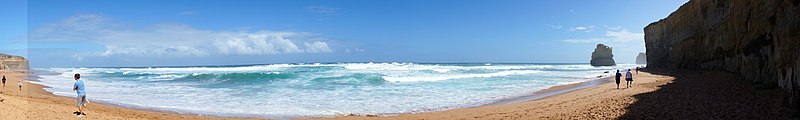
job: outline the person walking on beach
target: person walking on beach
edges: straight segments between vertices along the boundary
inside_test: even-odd
[[[2,81],[3,87],[2,86],[3,90],[6,82],[6,78],[4,74],[2,77]]]
[[[5,74],[2,75],[2,80],[3,86],[1,90],[0,88],[0,93],[2,93],[2,89],[4,89],[4,85],[6,80]],[[4,99],[0,98],[0,102],[4,101]]]
[[[73,86],[73,91],[76,91],[77,95],[76,101],[77,99],[77,103],[78,111],[74,113],[79,116],[82,115],[87,115],[83,112],[83,108],[82,107],[86,105],[86,97],[84,81],[82,80],[80,80],[80,74],[75,74],[74,77],[75,81],[76,81]]]
[[[627,83],[627,87],[632,87],[632,83],[633,79],[632,78],[633,76],[630,69],[628,69],[628,71],[626,73],[626,78],[625,78]]]
[[[23,86],[22,82],[21,81],[20,79],[18,82],[19,90],[22,91],[21,89]]]
[[[615,81],[617,85],[617,89],[619,89],[620,79],[622,75],[621,76],[621,72],[620,74],[618,69],[615,74]]]

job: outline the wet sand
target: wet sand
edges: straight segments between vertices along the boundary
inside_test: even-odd
[[[715,71],[671,71],[664,70],[660,71],[641,72],[635,75],[633,87],[626,89],[624,79],[620,89],[616,89],[616,83],[610,82],[596,86],[547,97],[542,99],[508,104],[449,110],[440,112],[434,112],[410,114],[404,114],[397,116],[380,117],[358,116],[348,116],[332,118],[314,118],[318,119],[435,119],[569,119],[789,119],[793,113],[786,109],[781,107],[780,92],[777,88],[756,88],[748,82],[733,74]],[[613,81],[613,78],[605,78],[609,81]]]
[[[544,95],[538,98],[522,98],[485,106],[450,110],[438,112],[403,114],[396,116],[345,116],[330,118],[306,118],[310,119],[458,119],[788,119],[795,116],[796,112],[782,108],[781,93],[777,88],[758,88],[738,76],[729,73],[714,71],[674,71],[663,70],[659,71],[641,72],[635,75],[633,87],[625,89],[623,80],[620,90],[616,88],[613,78],[605,78],[591,84],[600,84],[587,86],[582,83],[552,88],[545,92],[538,92],[533,94],[551,93],[556,95]],[[16,80],[23,80],[24,73],[5,73],[9,77],[1,97],[4,101],[0,103],[0,118],[5,119],[242,119],[240,118],[225,118],[178,114],[128,108],[92,103],[88,107],[87,116],[79,118],[70,113],[76,111],[74,98],[57,96],[43,90],[44,86],[26,83],[21,92],[16,86]]]
[[[107,120],[111,119],[130,120],[149,119],[172,120],[199,119],[241,119],[239,118],[228,118],[210,117],[193,115],[177,114],[142,110],[106,105],[95,102],[89,103],[85,110],[87,115],[82,117],[76,117],[73,113],[77,110],[75,97],[67,97],[57,96],[42,89],[46,86],[24,82],[21,91],[17,85],[17,81],[21,80],[26,81],[27,73],[7,71],[1,72],[6,75],[7,80],[5,86],[2,91],[0,106],[0,119],[7,120],[51,120],[74,119],[100,119]]]

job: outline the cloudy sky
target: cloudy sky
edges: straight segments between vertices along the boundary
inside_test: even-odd
[[[451,1],[447,0],[435,1],[412,0],[382,1],[349,0],[343,1],[259,1],[186,0],[154,1],[146,0],[116,1],[98,0],[76,1],[27,1],[13,0],[0,3],[0,15],[4,18],[0,23],[0,52],[25,56],[29,58],[33,67],[87,67],[220,65],[311,62],[502,62],[527,63],[588,63],[592,51],[597,43],[604,43],[614,48],[615,59],[621,63],[632,63],[637,53],[644,52],[643,26],[667,16],[687,0],[637,1],[617,0],[593,0],[491,1],[481,0]]]

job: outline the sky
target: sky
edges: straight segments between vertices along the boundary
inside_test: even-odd
[[[254,0],[229,1],[217,0],[139,0],[121,1],[93,0],[71,1],[44,0],[30,1],[13,0],[0,3],[0,17],[7,18],[0,21],[0,52],[24,56],[28,58],[32,67],[94,67],[161,66],[226,65],[284,63],[341,62],[395,62],[440,63],[486,62],[497,63],[588,63],[592,51],[599,42],[613,47],[614,59],[619,63],[633,63],[637,54],[645,51],[643,39],[643,28],[650,23],[666,17],[688,0],[657,0],[641,1],[619,0],[517,0],[497,1],[475,0],[386,0],[382,1],[348,0],[337,1],[325,0],[270,1]]]

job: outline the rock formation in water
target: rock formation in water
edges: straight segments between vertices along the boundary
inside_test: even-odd
[[[646,54],[644,53],[639,53],[636,58],[636,59],[635,63],[638,64],[647,64]]]
[[[9,55],[0,53],[0,70],[27,70],[29,69],[28,62],[25,58],[18,56]]]
[[[800,111],[800,0],[692,0],[682,6],[666,18],[650,24],[644,29],[648,67],[661,68],[693,69],[719,70],[737,73],[749,80],[759,88],[780,88],[784,93],[784,104],[790,107]]]
[[[612,48],[604,45],[602,44],[598,44],[591,56],[590,64],[593,66],[611,66],[616,65],[615,61],[613,59]]]

